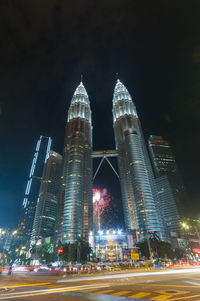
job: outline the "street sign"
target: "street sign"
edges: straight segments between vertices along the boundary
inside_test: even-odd
[[[137,248],[122,248],[122,256],[123,260],[139,260],[139,254]]]

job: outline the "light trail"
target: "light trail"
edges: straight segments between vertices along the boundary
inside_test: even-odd
[[[10,299],[15,298],[20,298],[25,297],[36,296],[40,295],[56,293],[70,291],[82,290],[86,290],[89,288],[102,288],[109,287],[109,285],[85,285],[83,286],[64,287],[63,287],[59,289],[58,288],[52,289],[43,289],[43,290],[19,292],[14,293],[2,294],[0,296],[0,300]]]
[[[153,272],[132,273],[124,274],[111,275],[92,277],[72,279],[68,279],[64,280],[65,279],[57,280],[57,283],[64,282],[75,282],[82,281],[99,280],[110,279],[129,278],[134,277],[149,276],[166,275],[173,274],[192,273],[200,272],[200,267],[192,269],[175,270],[171,271]]]
[[[154,284],[138,283],[134,283],[135,286],[144,286],[148,287],[146,286],[153,287],[151,286],[159,287],[157,286],[162,287],[172,287],[181,288],[179,287],[184,288],[197,288],[197,286],[195,285],[183,285],[179,284],[181,285],[175,284],[177,285],[173,284],[175,285],[171,284]]]
[[[50,284],[50,282],[48,283],[43,283],[29,284],[16,285],[12,286],[13,285],[9,286],[11,285],[5,285],[0,287],[0,289],[11,288],[25,287],[30,286],[39,286],[46,285]]]
[[[189,281],[183,281],[186,283],[198,286],[200,286],[200,283]]]

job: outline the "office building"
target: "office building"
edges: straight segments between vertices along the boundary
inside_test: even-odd
[[[178,214],[183,217],[184,207],[187,201],[187,197],[184,185],[173,154],[171,147],[168,142],[164,138],[160,136],[150,135],[148,142],[148,147],[153,168],[154,172],[156,178],[166,175],[168,176],[168,181],[171,187],[174,199],[178,210]]]
[[[160,237],[162,238],[164,234],[162,221],[159,212],[159,204],[155,190],[156,188],[154,181],[152,169],[145,144],[139,119],[137,114],[135,105],[132,100],[131,96],[125,86],[118,80],[114,90],[113,99],[113,121],[116,147],[118,154],[118,163],[123,205],[126,226],[128,230],[134,230],[137,236],[137,240],[141,240],[147,237],[148,231],[157,232]]]
[[[79,237],[87,237],[89,229],[92,229],[92,159],[91,155],[92,149],[92,134],[91,111],[88,95],[85,88],[81,82],[75,91],[71,103],[68,114],[68,118],[66,128],[66,133],[64,145],[63,162],[64,160],[63,175],[63,181],[62,185],[64,200],[62,228],[62,242],[65,243],[69,242],[72,243]]]
[[[44,136],[40,136],[39,140],[37,142],[35,151],[28,178],[22,205],[22,212],[20,222],[18,228],[18,232],[21,233],[22,237],[26,244],[29,244],[32,230],[35,213],[36,208],[39,195],[40,184],[43,172],[43,168],[47,158],[47,154],[49,153],[51,145],[52,139],[49,137]]]
[[[58,224],[58,210],[59,206],[60,186],[61,182],[62,160],[62,156],[59,154],[51,150],[48,154],[46,162],[44,167],[42,179],[41,183],[40,188],[39,196],[36,209],[33,227],[31,238],[31,245],[36,244],[39,240],[48,238],[52,241],[54,240],[56,232],[56,228]]]
[[[175,232],[176,233],[179,231],[180,227],[180,220],[174,196],[173,191],[171,186],[167,175],[163,175],[155,179],[160,203],[161,212],[165,227],[167,236],[169,237],[169,233]]]

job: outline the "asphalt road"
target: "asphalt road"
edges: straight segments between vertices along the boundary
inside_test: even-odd
[[[63,276],[39,276],[21,275],[1,276],[0,287],[0,300],[37,301],[64,301],[93,300],[97,301],[144,300],[166,300],[175,301],[200,300],[200,268],[194,268],[192,269],[185,269],[154,272],[151,271],[147,272],[105,275],[101,276],[96,275],[85,277],[67,278]]]

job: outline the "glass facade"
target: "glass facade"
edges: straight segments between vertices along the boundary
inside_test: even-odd
[[[87,236],[89,231],[92,227],[92,159],[91,155],[92,149],[92,136],[91,113],[89,99],[85,88],[81,82],[77,88],[73,96],[69,110],[68,115],[64,148],[64,154],[63,181],[62,185],[64,202],[62,226],[62,243],[68,242],[73,243],[78,237]]]
[[[25,193],[22,205],[22,214],[19,225],[18,230],[23,234],[23,238],[29,245],[31,235],[36,208],[39,195],[40,186],[43,170],[44,165],[47,159],[47,154],[49,153],[52,141],[51,137],[41,136],[37,142],[35,151],[33,159],[31,166],[29,175],[25,191]]]
[[[41,183],[40,188],[39,196],[35,215],[33,228],[31,238],[31,244],[35,244],[39,239],[49,237],[54,238],[56,225],[58,220],[58,207],[60,190],[60,186],[62,162],[62,156],[54,151],[50,151],[47,159],[45,164]]]
[[[156,178],[156,182],[160,203],[161,212],[164,222],[167,235],[169,235],[169,232],[178,232],[180,228],[180,220],[176,205],[176,203],[172,189],[167,175],[166,175]]]
[[[118,162],[122,195],[123,206],[126,226],[128,230],[134,230],[138,241],[144,239],[149,231],[156,231],[162,239],[164,231],[162,221],[159,215],[159,204],[156,192],[156,187],[150,162],[146,148],[141,128],[140,122],[138,118],[135,106],[128,91],[122,83],[118,80],[114,90],[113,99],[113,118],[116,148],[118,152]]]
[[[151,135],[148,140],[148,146],[151,159],[153,164],[153,168],[155,176],[157,177],[168,174],[168,175],[172,175],[177,173],[177,168],[175,159],[173,155],[172,150],[168,142],[165,140],[160,136]]]
[[[184,185],[176,163],[176,161],[172,151],[171,147],[167,141],[162,138],[164,137],[151,135],[148,140],[148,147],[153,168],[154,172],[156,178],[166,175],[168,176],[168,181],[171,187],[173,193],[173,197],[176,203],[177,208],[180,216],[184,216],[184,206],[187,202],[187,197]]]

